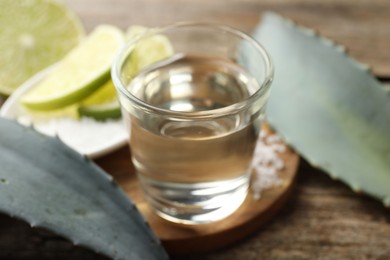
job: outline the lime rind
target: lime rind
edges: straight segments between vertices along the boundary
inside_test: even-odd
[[[53,72],[36,87],[22,98],[21,103],[29,109],[38,110],[49,110],[61,108],[78,102],[90,95],[96,90],[100,88],[110,77],[110,68],[115,55],[124,42],[124,35],[118,28],[108,25],[100,25],[78,46],[69,53],[58,65]]]
[[[117,94],[114,86],[112,80],[109,80],[102,86],[96,91],[88,97],[80,102],[81,107],[82,106],[91,106],[98,105],[106,103],[110,103],[115,100],[117,100]]]
[[[117,119],[121,117],[120,105],[118,101],[116,91],[112,81],[110,80],[103,85],[103,86],[90,96],[84,100],[80,102],[80,105],[78,109],[78,113],[80,117],[88,117],[93,118],[97,120],[102,121],[109,119]]]
[[[85,106],[81,106],[78,108],[78,112],[80,117],[88,117],[93,118],[96,120],[102,121],[110,119],[117,119],[121,117],[121,111],[119,103],[116,99],[110,103],[107,103],[99,105]]]
[[[93,80],[82,86],[84,87],[73,90],[63,94],[65,96],[60,96],[45,100],[41,100],[38,102],[30,101],[26,99],[22,100],[22,104],[29,109],[34,110],[38,110],[47,112],[52,110],[59,109],[63,108],[76,103],[91,95],[95,91],[99,89],[103,84],[105,82],[110,78],[110,70],[108,69],[103,73]]]
[[[52,119],[57,118],[71,118],[77,120],[81,117],[80,116],[78,112],[79,107],[78,104],[74,104],[60,109],[56,109],[48,111],[31,110],[27,109],[24,112],[28,114],[29,117],[31,117],[32,121],[43,121]]]

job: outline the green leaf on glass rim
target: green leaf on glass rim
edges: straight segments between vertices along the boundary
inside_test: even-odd
[[[390,206],[390,96],[382,85],[367,71],[366,67],[350,58],[341,46],[336,45],[328,39],[319,37],[311,30],[299,27],[275,14],[267,13],[255,32],[254,37],[263,44],[270,54],[275,64],[275,79],[271,89],[271,94],[267,109],[267,120],[285,139],[292,146],[306,159],[313,165],[322,169],[328,173],[334,178],[339,179],[348,184],[354,191],[367,193],[383,201],[386,206]]]

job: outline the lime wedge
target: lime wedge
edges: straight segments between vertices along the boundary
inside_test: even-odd
[[[138,72],[150,65],[157,62],[169,57],[173,54],[173,49],[169,39],[162,35],[155,35],[150,37],[140,40],[139,44],[137,44],[131,55],[132,62],[135,66],[135,71]]]
[[[121,117],[121,112],[119,102],[116,100],[109,103],[101,104],[102,105],[87,106],[83,106],[79,107],[78,111],[80,116],[89,117],[93,118],[100,121],[104,121],[110,119],[116,119]]]
[[[56,118],[71,118],[77,121],[80,117],[78,110],[79,106],[76,104],[74,104],[63,108],[47,111],[31,110],[27,110],[25,111],[30,119],[31,118],[32,121],[47,121]]]
[[[166,36],[159,34],[158,34],[144,38],[141,38],[134,47],[130,55],[130,61],[126,64],[124,69],[128,71],[127,74],[131,77],[135,76],[138,72],[150,65],[169,57],[174,53],[173,48],[169,40]],[[133,26],[128,29],[126,33],[126,37],[128,41],[135,39],[142,34],[152,33],[154,29],[147,29],[141,26]]]
[[[120,105],[117,99],[115,88],[111,80],[95,93],[86,99],[82,101],[78,110],[80,116],[92,117],[97,120],[103,120],[119,118],[121,117]],[[130,69],[134,74],[143,68],[147,66],[163,59],[169,56],[173,53],[173,49],[168,39],[160,34],[140,41],[131,54]],[[149,31],[145,26],[130,26],[125,35],[126,40],[130,41]]]
[[[57,1],[49,0],[0,0],[0,46],[1,50],[0,55],[0,94],[9,95],[19,86],[34,74],[64,57],[70,50],[78,44],[84,35],[84,31],[78,18],[65,6]]]
[[[100,25],[78,46],[71,51],[58,65],[51,74],[22,98],[21,103],[30,109],[37,110],[51,110],[67,106],[78,102],[91,94],[110,78],[110,68],[115,55],[124,42],[124,37],[122,32],[115,27],[107,25]]]
[[[134,39],[138,36],[142,35],[144,33],[148,30],[148,28],[143,26],[137,25],[133,25],[128,28],[125,34],[126,39],[129,41],[133,40]]]
[[[90,96],[81,102],[78,111],[80,117],[84,116],[93,118],[101,121],[103,120],[120,118],[121,116],[120,106],[117,97],[115,88],[111,80],[110,80],[100,88],[94,93]]]
[[[110,80],[104,84],[96,91],[85,99],[80,102],[80,106],[91,106],[98,105],[106,103],[110,103],[115,100],[117,100],[117,94],[114,86],[112,81]]]

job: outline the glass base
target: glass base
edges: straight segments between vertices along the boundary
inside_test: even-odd
[[[222,181],[206,182],[194,184],[164,182],[151,180],[144,177],[140,177],[141,183],[147,200],[153,209],[158,215],[167,220],[172,222],[184,224],[205,224],[221,220],[227,217],[237,210],[244,201],[248,192],[249,181],[249,177],[247,174],[243,176],[226,181]]]

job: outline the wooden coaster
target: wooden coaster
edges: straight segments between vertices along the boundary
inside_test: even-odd
[[[284,168],[278,172],[279,185],[262,191],[260,200],[254,199],[253,192],[250,191],[243,205],[234,213],[227,218],[223,220],[209,224],[193,225],[187,225],[172,223],[163,219],[155,214],[144,200],[143,195],[140,189],[132,167],[129,167],[129,163],[124,164],[124,158],[120,159],[115,154],[110,156],[112,160],[107,157],[101,165],[109,171],[113,167],[117,169],[113,176],[125,190],[135,203],[165,247],[170,254],[177,255],[205,252],[226,246],[235,242],[254,232],[272,218],[287,200],[292,189],[298,166],[299,160],[299,156],[286,146],[282,144],[286,147],[286,151],[278,155],[284,162]],[[128,151],[127,153],[122,150],[120,156],[129,156]],[[126,173],[125,167],[130,168],[132,172],[131,174]],[[264,129],[268,134],[272,132],[265,125]],[[122,165],[114,164],[120,162]],[[122,169],[121,173],[118,169]]]

